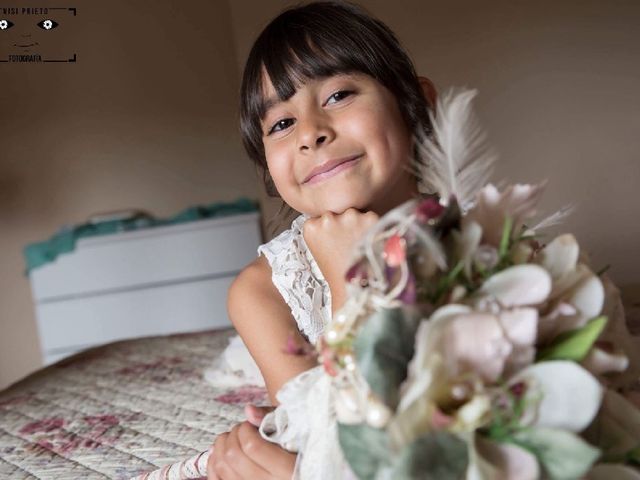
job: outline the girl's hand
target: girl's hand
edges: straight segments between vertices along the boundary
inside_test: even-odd
[[[233,427],[231,431],[218,436],[213,446],[213,452],[209,459],[207,467],[207,480],[288,480],[292,478],[296,459],[296,455],[285,450],[261,437],[256,427],[260,425],[262,418],[273,407],[256,407],[249,404],[245,409],[248,420]]]
[[[339,214],[328,212],[318,217],[307,219],[303,226],[303,237],[331,290],[332,302],[332,314],[344,304],[346,293],[345,275],[352,259],[353,251],[356,245],[362,238],[365,232],[375,224],[379,218],[377,214],[371,211],[363,213],[354,208],[350,208]]]

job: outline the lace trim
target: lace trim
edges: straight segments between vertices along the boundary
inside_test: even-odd
[[[315,344],[329,322],[331,318],[331,297],[329,287],[303,238],[302,227],[308,216],[302,214],[293,221],[290,229],[284,231],[269,242],[258,247],[258,255],[264,254],[272,268],[272,281],[290,308],[299,329],[311,344]]]

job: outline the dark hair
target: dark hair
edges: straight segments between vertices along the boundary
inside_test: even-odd
[[[347,2],[312,2],[287,9],[270,22],[257,38],[249,54],[244,71],[240,95],[240,127],[243,144],[251,159],[262,173],[268,195],[279,197],[268,171],[262,138],[261,121],[265,113],[262,85],[262,68],[266,70],[279,98],[285,101],[294,95],[298,87],[308,79],[331,76],[336,74],[360,72],[371,76],[393,93],[406,124],[416,136],[431,135],[432,131],[427,102],[424,96],[412,62],[392,31],[383,23],[370,15],[360,6]],[[413,155],[418,158],[417,148]]]

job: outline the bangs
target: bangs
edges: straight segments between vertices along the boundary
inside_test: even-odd
[[[261,71],[253,83],[249,98],[256,98],[255,118],[263,119],[266,112],[267,101],[263,87],[263,72],[267,75],[275,90],[279,100],[285,101],[292,97],[301,86],[311,79],[322,79],[338,74],[361,72],[375,77],[366,57],[359,48],[355,48],[357,43],[347,35],[335,36],[335,32],[327,30],[326,25],[315,34],[307,29],[288,29],[284,32],[272,31],[270,38],[265,39],[266,46],[260,59]]]
[[[241,116],[251,124],[244,127],[256,134],[260,129],[260,124],[266,113],[267,101],[263,87],[263,71],[268,76],[280,101],[285,101],[292,97],[301,86],[311,79],[323,78],[342,73],[362,72],[371,76],[387,87],[389,82],[382,73],[383,66],[390,61],[382,54],[389,51],[389,41],[385,41],[391,32],[382,24],[364,16],[362,11],[343,3],[340,7],[332,10],[330,20],[323,9],[313,9],[285,11],[268,26],[257,39],[248,58],[241,93],[244,102],[241,106]]]

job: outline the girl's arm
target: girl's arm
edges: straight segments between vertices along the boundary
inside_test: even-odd
[[[295,376],[317,365],[315,359],[287,354],[282,352],[291,334],[298,344],[307,343],[300,333],[288,306],[271,280],[271,269],[265,257],[260,256],[240,273],[230,288],[228,299],[228,311],[233,324],[245,343],[263,375],[271,401],[276,404],[275,395],[282,385]],[[346,298],[344,277],[352,257],[354,247],[361,239],[365,232],[377,222],[379,216],[371,211],[364,213],[352,207],[339,214],[328,212],[318,217],[306,220],[303,229],[304,239],[330,288],[332,297],[332,313],[336,312],[343,304]]]
[[[283,351],[290,336],[300,345],[307,342],[301,334],[288,306],[271,280],[271,269],[265,257],[260,256],[242,271],[230,287],[227,306],[230,319],[256,362],[264,378],[269,397],[273,405],[278,404],[275,395],[282,385],[295,376],[315,366],[315,360],[305,357],[287,354]]]
[[[276,405],[275,395],[282,385],[295,376],[317,365],[315,359],[283,353],[288,339],[291,334],[298,345],[307,343],[301,334],[288,306],[271,280],[272,271],[265,256],[260,256],[242,271],[230,287],[228,298],[228,309],[229,317],[248,348],[263,375],[272,404]],[[371,211],[363,213],[352,207],[339,214],[328,212],[318,217],[307,219],[303,227],[303,237],[331,290],[333,314],[343,305],[346,297],[344,277],[352,257],[354,247],[362,238],[365,232],[379,220],[378,215]]]
[[[295,321],[289,308],[271,280],[271,269],[265,257],[260,256],[240,273],[229,289],[227,306],[230,319],[245,343],[264,377],[269,397],[273,405],[277,403],[275,394],[286,381],[316,365],[313,359],[285,354],[283,350],[291,334],[299,345],[306,341],[299,332]],[[233,427],[231,431],[217,436],[207,467],[209,480],[245,479],[291,479],[296,456],[261,437],[254,423],[245,421]]]

